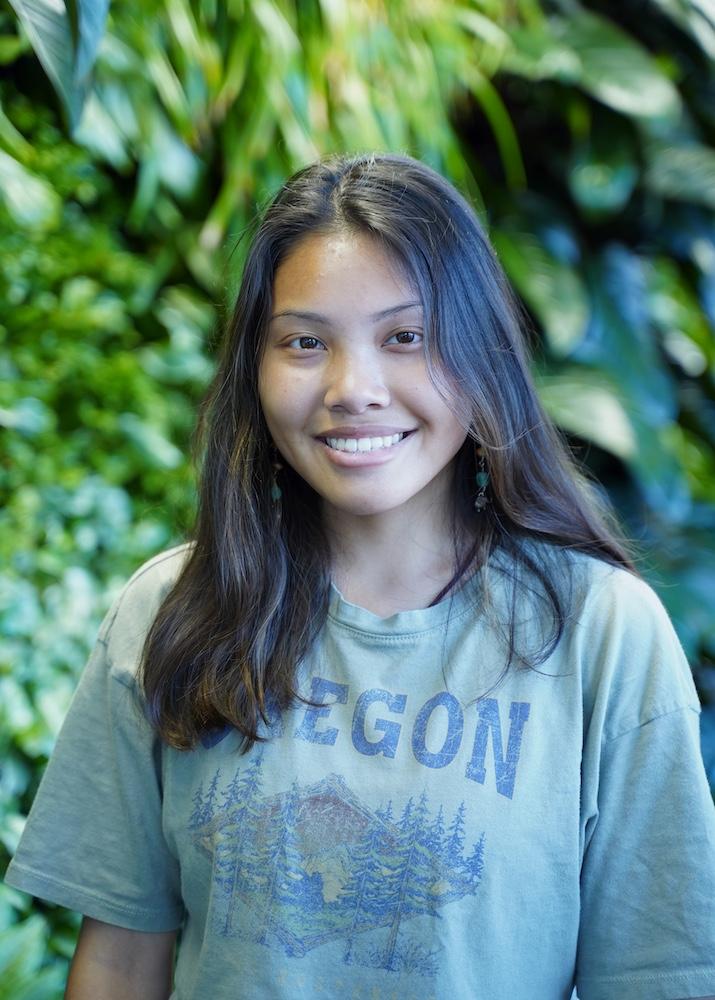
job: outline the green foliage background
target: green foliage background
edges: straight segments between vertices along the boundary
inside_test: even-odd
[[[542,398],[579,457],[603,483],[644,555],[641,569],[665,601],[692,663],[704,707],[702,730],[705,764],[715,785],[715,319],[715,22],[703,0],[600,3],[474,0],[302,0],[115,0],[83,113],[56,98],[12,7],[0,0],[0,863],[5,868],[101,617],[122,582],[144,558],[185,537],[195,502],[188,448],[197,404],[212,372],[216,333],[231,302],[241,264],[240,233],[286,175],[328,150],[390,149],[415,154],[452,178],[476,204],[530,316],[535,336],[535,369]],[[61,994],[78,918],[0,886],[0,994],[13,1000],[56,1000]]]

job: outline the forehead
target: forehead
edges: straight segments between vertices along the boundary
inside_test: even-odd
[[[337,305],[340,301],[353,305],[360,302],[364,307],[401,301],[420,301],[420,297],[401,261],[387,251],[377,239],[366,234],[350,232],[307,235],[291,249],[276,271],[273,290],[274,310],[318,300]]]

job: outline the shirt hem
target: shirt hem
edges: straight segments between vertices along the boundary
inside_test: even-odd
[[[176,910],[151,910],[116,902],[70,883],[61,881],[45,874],[41,874],[22,864],[12,861],[3,880],[11,887],[94,919],[131,930],[153,932],[167,932],[180,929],[183,914]]]
[[[715,996],[715,966],[710,969],[685,972],[664,973],[638,977],[618,976],[595,978],[581,977],[576,980],[578,1000],[691,1000]]]

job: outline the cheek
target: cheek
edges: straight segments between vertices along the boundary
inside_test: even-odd
[[[466,414],[460,413],[460,403],[456,397],[448,404],[431,384],[429,391],[423,391],[421,395],[422,404],[426,418],[438,435],[446,441],[453,442],[460,446],[467,436],[467,423],[461,422],[466,419]]]
[[[282,375],[280,371],[272,371],[269,366],[259,377],[258,392],[260,404],[267,427],[274,441],[286,443],[292,434],[302,431],[306,423],[309,410],[305,403],[304,395],[295,380]]]

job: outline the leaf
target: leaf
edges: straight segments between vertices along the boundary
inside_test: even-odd
[[[663,197],[701,204],[715,210],[715,150],[696,143],[678,145],[671,142],[667,144],[650,144],[646,147],[647,167],[645,175],[645,184],[653,192]]]
[[[650,332],[647,285],[642,262],[623,246],[612,245],[596,259],[589,262],[587,270],[592,308],[587,334],[573,354],[574,360],[603,371],[612,384],[635,432],[637,446],[629,460],[629,465],[639,484],[646,502],[664,518],[680,524],[688,515],[692,506],[689,486],[670,432],[677,415],[677,403],[674,381]]]
[[[86,94],[90,89],[92,71],[99,49],[104,31],[110,0],[67,0],[76,24],[74,79],[75,85]]]
[[[598,116],[591,129],[590,135],[575,146],[568,177],[570,191],[575,200],[589,216],[601,218],[621,211],[629,200],[639,178],[637,153],[629,132],[624,126],[623,120],[609,114],[604,124]]]
[[[689,377],[696,377],[711,368],[715,371],[715,339],[707,319],[700,307],[694,290],[671,258],[653,256],[645,272],[648,295],[648,305],[652,324],[660,331],[665,351],[682,369]]]
[[[636,436],[630,420],[613,387],[603,375],[584,368],[572,367],[553,376],[547,375],[535,376],[539,395],[550,417],[563,429],[595,444],[626,462],[633,457],[637,446]]]
[[[71,132],[79,124],[85,100],[89,92],[91,72],[104,29],[109,0],[71,0],[71,10],[77,27],[74,33],[70,16],[63,0],[9,0],[26,31],[35,52],[63,103]]]
[[[16,35],[0,35],[0,65],[9,64],[13,62],[24,52],[29,48],[28,40],[23,37]]]
[[[658,7],[679,27],[693,38],[703,51],[711,60],[715,58],[715,6],[711,0],[654,0]]]
[[[469,80],[472,91],[487,118],[498,145],[502,163],[504,167],[508,185],[512,188],[520,189],[526,187],[526,174],[517,136],[513,124],[497,90],[488,78],[475,69],[469,71]]]
[[[0,933],[0,980],[3,984],[3,988],[7,988],[9,981],[16,985],[37,971],[42,963],[47,933],[47,925],[39,915],[30,918],[5,930]],[[14,997],[16,993],[5,994]]]
[[[522,297],[541,324],[550,348],[558,358],[569,354],[584,335],[589,314],[588,296],[578,274],[567,262],[559,260],[542,245],[533,233],[520,232],[512,228],[500,228],[492,231],[491,237],[507,273]]]
[[[167,470],[179,467],[184,462],[184,457],[180,450],[170,441],[164,435],[159,428],[143,421],[133,413],[122,413],[118,419],[119,426],[148,462],[150,467]]]
[[[15,159],[0,150],[0,198],[10,216],[19,227],[38,230],[54,229],[59,223],[61,215],[61,202],[59,196],[45,180],[33,174]]]
[[[552,17],[539,26],[517,27],[510,32],[513,49],[505,54],[504,68],[533,80],[551,79],[576,84],[616,111],[639,118],[674,120],[679,116],[681,105],[678,91],[647,50],[611,21],[579,8],[573,8],[566,17]]]
[[[589,260],[585,269],[590,291],[592,310],[587,334],[577,347],[575,357],[579,362],[597,367],[609,375],[629,410],[639,413],[645,421],[653,426],[666,426],[677,416],[677,403],[674,384],[650,331],[650,322],[647,275],[642,259],[621,244],[610,244],[596,257]]]

